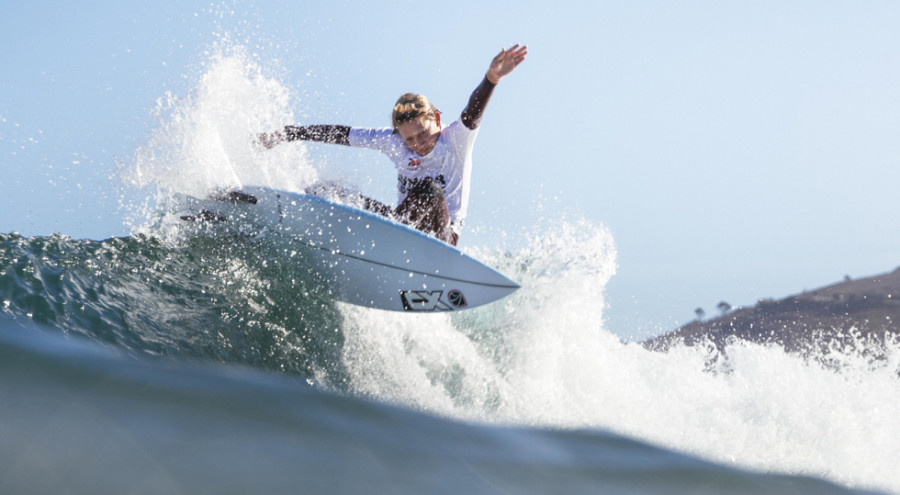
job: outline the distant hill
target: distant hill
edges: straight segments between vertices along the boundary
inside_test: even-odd
[[[893,272],[855,280],[848,279],[839,283],[779,300],[763,299],[752,307],[740,308],[715,318],[689,323],[676,330],[642,342],[646,348],[663,351],[679,341],[691,346],[708,339],[720,350],[731,336],[757,343],[777,343],[790,352],[801,352],[825,345],[832,345],[836,340],[850,344],[862,341],[882,341],[886,335],[900,335],[900,267]]]

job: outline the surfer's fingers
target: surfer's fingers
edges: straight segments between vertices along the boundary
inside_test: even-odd
[[[516,45],[508,51],[514,59],[515,58],[518,62],[524,59],[528,52],[528,48],[526,44],[520,47]]]

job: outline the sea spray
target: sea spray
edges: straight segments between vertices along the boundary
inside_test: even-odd
[[[521,284],[521,289],[503,301],[453,315],[400,315],[349,308],[345,309],[345,362],[353,379],[351,388],[364,394],[470,420],[491,421],[520,421],[527,424],[537,423],[535,405],[549,395],[533,395],[526,400],[513,389],[521,381],[558,377],[562,372],[547,373],[549,368],[567,363],[578,366],[584,365],[568,361],[567,346],[594,342],[604,336],[616,339],[602,331],[603,288],[615,268],[615,252],[609,232],[582,222],[575,224],[563,222],[556,231],[534,239],[528,247],[516,253],[492,253],[487,249],[472,249],[474,254]],[[585,332],[591,336],[568,338],[570,332]],[[554,383],[547,391],[564,389],[564,383]],[[592,322],[585,327],[580,317],[589,314]]]
[[[161,218],[155,211],[157,207],[165,208],[174,192],[203,197],[213,191],[250,185],[256,185],[301,192],[304,187],[316,181],[319,173],[309,162],[305,146],[301,142],[266,150],[257,142],[260,133],[281,129],[285,124],[294,122],[288,89],[271,75],[240,46],[221,46],[214,51],[195,87],[185,97],[167,93],[158,99],[153,114],[157,124],[146,143],[138,148],[132,158],[119,163],[119,177],[127,186],[147,191],[145,198],[126,202],[125,208],[136,231]]]

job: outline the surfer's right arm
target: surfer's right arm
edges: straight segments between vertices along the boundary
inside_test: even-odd
[[[265,148],[270,149],[281,143],[299,140],[321,142],[333,144],[350,145],[349,136],[350,130],[350,126],[334,125],[320,125],[294,126],[288,125],[282,130],[269,133],[264,133],[259,136],[258,141]]]
[[[502,78],[510,74],[525,58],[528,52],[528,46],[516,44],[508,49],[504,49],[492,60],[489,68],[482,81],[471,95],[467,106],[461,114],[461,120],[465,127],[471,130],[476,129],[480,124],[485,109],[496,86]]]

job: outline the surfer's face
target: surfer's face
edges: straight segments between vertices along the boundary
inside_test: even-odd
[[[420,156],[428,155],[434,148],[440,135],[440,114],[436,112],[433,119],[422,117],[405,122],[397,126],[397,131],[408,147]]]

